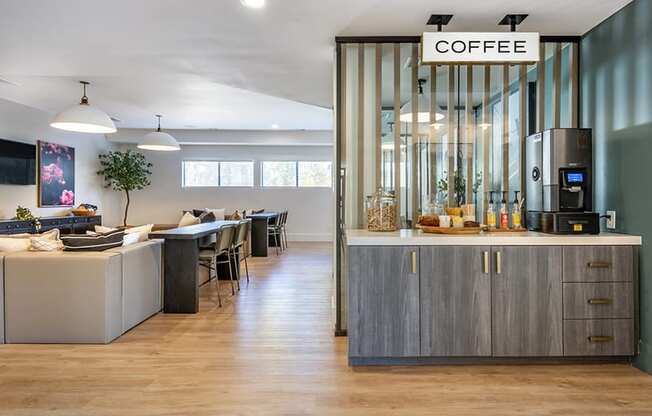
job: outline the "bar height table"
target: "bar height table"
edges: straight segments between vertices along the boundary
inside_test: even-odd
[[[278,220],[279,213],[275,212],[264,212],[262,213],[248,215],[247,218],[252,220],[251,240],[252,250],[252,257],[266,257],[268,254],[268,226],[271,220]]]
[[[157,231],[148,234],[151,239],[164,239],[164,302],[163,312],[168,313],[197,313],[199,308],[198,266],[199,252],[199,239],[217,233],[223,225],[236,224],[240,221],[216,221],[212,222],[165,230]]]

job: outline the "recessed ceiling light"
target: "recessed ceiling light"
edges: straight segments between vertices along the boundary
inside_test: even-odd
[[[240,0],[243,5],[250,8],[260,8],[264,7],[265,3],[265,0]]]
[[[272,124],[271,128],[274,129],[278,129],[279,127],[279,125],[277,124]]]

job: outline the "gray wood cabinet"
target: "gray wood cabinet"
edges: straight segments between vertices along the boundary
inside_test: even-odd
[[[490,247],[464,246],[431,246],[420,248],[421,348],[421,356],[491,356],[491,290]]]
[[[562,303],[562,253],[560,247],[540,246],[514,246],[510,247],[493,247],[494,272],[492,291],[492,304],[493,316],[492,333],[493,355],[501,357],[548,356],[561,356],[563,352]]]
[[[356,246],[349,248],[348,264],[349,268],[349,317],[348,328],[350,357],[414,357],[420,355],[419,312],[419,293],[418,248],[408,246],[392,247],[376,246],[372,247]]]

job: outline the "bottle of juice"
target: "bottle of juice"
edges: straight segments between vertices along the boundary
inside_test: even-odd
[[[519,191],[514,191],[515,195],[515,198],[512,205],[512,227],[518,229],[522,228],[521,209],[521,204],[518,197]]]
[[[496,213],[493,198],[493,191],[489,191],[490,197],[486,214],[487,226],[490,228],[496,228]]]
[[[502,193],[502,197],[500,211],[500,228],[503,229],[508,229],[509,227],[509,214],[508,210],[506,197],[507,191],[503,191]]]

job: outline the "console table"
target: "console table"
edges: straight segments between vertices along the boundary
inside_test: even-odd
[[[199,241],[205,237],[218,233],[223,226],[230,224],[236,225],[240,221],[217,221],[166,230],[156,231],[149,234],[151,239],[164,239],[164,305],[163,312],[168,313],[197,313],[199,308],[198,262],[199,258]]]
[[[72,216],[50,217],[43,217],[39,219],[41,226],[39,232],[43,232],[58,228],[62,234],[82,234],[89,230],[93,230],[95,225],[102,225],[102,218],[99,214],[94,216]],[[8,220],[0,220],[0,234],[37,233],[34,224],[30,221]]]

